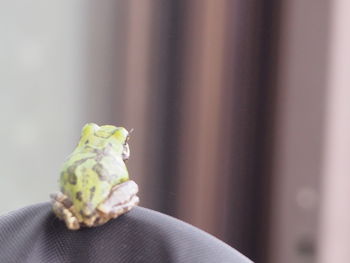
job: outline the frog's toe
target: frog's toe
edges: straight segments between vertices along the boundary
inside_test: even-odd
[[[67,217],[65,221],[66,224],[69,229],[74,230],[78,230],[80,228],[80,224],[77,218],[73,216],[74,217]]]
[[[68,209],[61,203],[57,201],[54,201],[53,206],[53,210],[54,212],[57,216],[59,218],[62,220],[64,220],[68,228],[72,230],[76,230],[80,228],[80,224],[78,220],[69,209]]]
[[[76,230],[80,228],[80,224],[76,216],[70,210],[71,207],[72,209],[72,204],[68,197],[61,193],[57,193],[51,195],[53,206],[53,210],[57,217],[65,221],[67,227],[72,230]]]

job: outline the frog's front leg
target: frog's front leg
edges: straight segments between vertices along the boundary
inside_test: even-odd
[[[111,218],[115,218],[131,210],[135,206],[139,203],[139,197],[136,195],[138,191],[138,185],[134,181],[130,180],[123,183],[117,185],[113,188],[109,197],[101,204],[97,208],[98,211],[104,215],[105,220],[109,220]],[[99,225],[104,222],[98,222]]]
[[[80,228],[80,224],[79,221],[72,211],[71,211],[73,203],[71,202],[67,196],[60,192],[51,195],[53,206],[53,210],[56,215],[61,219],[64,220],[68,228],[72,230],[76,230]]]

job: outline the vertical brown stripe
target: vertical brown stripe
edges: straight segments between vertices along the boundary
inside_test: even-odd
[[[329,24],[329,0],[313,1],[292,0],[283,2],[281,38],[278,84],[278,98],[276,110],[276,126],[273,169],[274,179],[272,193],[271,229],[270,256],[268,262],[274,263],[281,262],[289,263],[304,262],[316,262],[315,255],[317,235],[318,207],[317,203],[322,159],[323,131],[324,120],[326,77],[328,62],[327,56]]]
[[[188,24],[187,32],[188,40],[185,52],[187,58],[184,65],[185,75],[185,86],[183,114],[185,114],[182,128],[184,133],[180,143],[183,151],[181,155],[180,168],[181,181],[180,186],[180,216],[203,229],[215,234],[216,232],[217,202],[216,193],[220,185],[220,178],[217,167],[220,156],[221,141],[219,136],[220,124],[220,104],[223,89],[222,76],[223,67],[225,31],[225,14],[226,0],[208,1],[193,1],[189,3]]]
[[[131,150],[131,157],[128,165],[131,176],[140,185],[140,190],[141,202],[147,202],[147,191],[143,191],[148,174],[148,168],[146,160],[147,152],[147,136],[149,109],[149,96],[151,88],[150,75],[150,60],[152,40],[152,13],[154,1],[148,0],[139,1],[132,0],[128,2],[127,39],[125,70],[125,76],[123,98],[124,105],[123,107],[124,117],[123,124],[129,129],[134,128],[133,138],[130,140]]]

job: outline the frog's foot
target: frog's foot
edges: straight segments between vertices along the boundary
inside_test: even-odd
[[[112,218],[116,218],[121,215],[131,210],[135,206],[139,203],[139,197],[136,195],[138,191],[138,186],[133,180],[129,180],[114,187],[111,192],[110,196],[102,203],[96,208],[100,213],[102,215],[99,221],[100,222],[96,222],[96,226],[102,224]]]
[[[52,197],[53,209],[54,213],[61,219],[64,220],[68,228],[72,230],[77,230],[80,228],[80,224],[77,218],[72,211],[72,203],[67,196],[60,192],[50,195],[51,199]]]

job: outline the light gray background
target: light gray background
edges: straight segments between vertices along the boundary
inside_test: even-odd
[[[113,1],[102,1],[96,13],[92,1],[44,1],[17,1],[0,1],[0,118],[1,122],[0,133],[1,142],[0,159],[1,171],[0,214],[34,203],[49,200],[49,194],[56,190],[60,166],[65,158],[75,146],[80,134],[81,127],[87,122],[96,122],[102,124],[110,121],[111,110],[103,106],[111,89],[111,65],[107,64],[114,59],[107,53],[113,43],[113,36],[107,33],[111,26],[116,12],[113,11]],[[88,55],[93,49],[93,56]]]

